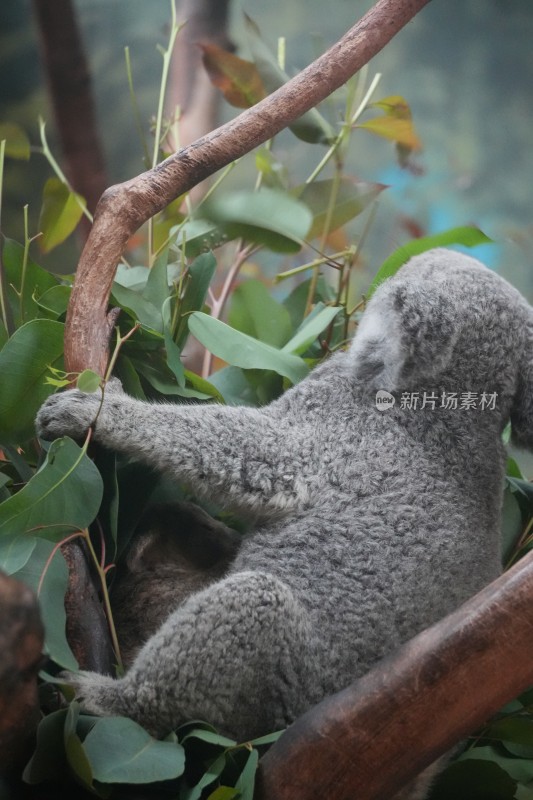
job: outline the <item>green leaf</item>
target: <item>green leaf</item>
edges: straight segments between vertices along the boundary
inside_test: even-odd
[[[84,741],[83,747],[95,779],[103,783],[121,783],[142,784],[173,779],[183,774],[185,763],[183,747],[174,742],[159,741],[153,738],[141,727],[132,720],[121,717],[109,717],[99,719]]]
[[[67,766],[64,747],[64,729],[67,709],[61,709],[46,716],[40,721],[37,731],[37,738],[35,750],[23,773],[24,782],[33,785],[46,781],[57,781],[65,772]]]
[[[30,558],[35,548],[37,540],[32,536],[8,535],[0,536],[0,567],[9,576],[23,568]]]
[[[294,190],[293,194],[306,204],[313,214],[313,220],[312,225],[307,235],[308,240],[322,235],[326,224],[329,220],[328,231],[332,232],[363,212],[378,196],[387,187],[383,184],[365,182],[343,177],[337,185],[335,203],[330,217],[329,214],[329,200],[338,182],[333,179],[317,181],[301,186]]]
[[[505,719],[496,720],[490,724],[483,734],[483,738],[497,739],[498,741],[517,743],[522,745],[533,746],[533,719],[524,717],[513,716]]]
[[[94,778],[91,767],[80,738],[77,733],[77,725],[80,712],[79,706],[77,702],[73,702],[69,707],[65,721],[64,734],[64,745],[68,763],[82,785],[89,789],[93,787]]]
[[[492,240],[476,227],[458,227],[437,234],[412,240],[399,248],[385,260],[375,277],[366,295],[368,300],[383,281],[392,276],[412,257],[437,247],[444,247],[456,244],[468,247],[474,247],[481,244],[492,243]]]
[[[66,313],[71,293],[71,287],[60,283],[59,285],[53,286],[41,295],[41,296],[36,302],[39,307],[51,313],[56,317]]]
[[[92,370],[90,369],[85,369],[78,377],[76,383],[78,389],[83,392],[88,393],[95,393],[99,389],[102,382],[102,377]]]
[[[471,748],[460,756],[459,762],[472,761],[476,762],[475,767],[479,769],[479,761],[493,762],[499,766],[503,770],[515,781],[526,783],[533,781],[533,760],[522,759],[518,759],[502,755],[499,749],[489,746]]]
[[[236,800],[241,797],[239,791],[234,788],[225,786],[220,786],[208,796],[207,800]]]
[[[230,238],[241,237],[248,241],[264,245],[277,252],[297,252],[308,233],[312,222],[312,214],[304,204],[283,191],[264,187],[257,192],[242,191],[226,194],[222,197],[208,201],[204,213],[214,221],[223,224]]]
[[[60,322],[48,320],[34,320],[27,323],[17,330],[0,351],[0,374],[3,378],[0,382],[0,441],[5,442],[21,443],[34,435],[34,419],[39,408],[52,391],[51,387],[45,384],[45,378],[49,365],[62,367],[63,341],[64,326]]]
[[[59,245],[74,231],[80,220],[86,204],[84,198],[73,192],[57,178],[53,177],[46,181],[43,191],[43,201],[39,223],[39,227],[43,234],[39,241],[42,250],[47,253]]]
[[[27,135],[21,127],[14,123],[6,122],[8,123],[0,123],[0,142],[6,139],[5,155],[14,159],[23,160],[29,160],[30,156],[30,142]]]
[[[224,404],[224,398],[218,389],[212,382],[202,378],[195,373],[185,370],[185,376],[188,384],[201,395],[206,398],[213,398]]]
[[[248,280],[237,287],[232,296],[232,302],[228,321],[232,327],[257,339],[278,348],[285,344],[291,335],[292,327],[289,313],[285,307],[274,299],[263,283],[257,280]]]
[[[176,237],[171,248],[181,254],[183,251],[187,258],[193,258],[210,250],[214,249],[222,244],[228,238],[223,227],[204,219],[190,219],[182,225],[172,228],[170,234]]]
[[[130,312],[134,319],[138,320],[142,325],[155,332],[162,334],[163,328],[163,323],[161,310],[148,301],[136,290],[122,286],[115,282],[112,288],[112,295],[118,305]]]
[[[66,530],[84,529],[92,522],[98,512],[103,492],[102,482],[99,472],[83,450],[71,439],[63,438],[55,441],[51,444],[45,461],[42,467],[21,490],[0,505],[0,544],[3,536],[13,537],[43,526],[59,526],[59,530],[46,533],[47,537],[53,536],[59,540]]]
[[[246,369],[263,369],[272,370],[289,379],[294,384],[303,379],[308,373],[308,368],[304,361],[296,356],[283,352],[234,329],[220,321],[200,312],[195,312],[190,318],[189,327],[194,336],[215,355],[230,364]]]
[[[167,260],[168,262],[168,251],[166,251],[158,257],[153,265],[149,270],[147,280],[142,292],[142,297],[157,309],[161,309],[164,303],[169,296],[168,271]]]
[[[255,778],[259,757],[258,751],[254,749],[250,752],[244,768],[235,786],[240,792],[239,796],[240,800],[253,800]]]
[[[503,499],[502,522],[502,561],[505,566],[511,557],[522,533],[523,527],[521,509],[515,494],[511,490],[509,486],[506,486]]]
[[[233,366],[229,366],[221,369],[214,373],[210,377],[210,382],[222,396],[224,402],[229,405],[244,405],[253,407],[258,405],[258,398],[246,376],[246,374],[242,369]]]
[[[182,796],[180,794],[180,800],[200,800],[204,789],[210,785],[219,778],[226,764],[226,758],[225,754],[222,754],[213,761],[197,784],[193,787],[184,791]]]
[[[321,307],[317,312],[307,317],[295,335],[282,349],[283,352],[288,352],[297,355],[303,354],[316,339],[320,333],[330,325],[341,310],[341,307]]]
[[[42,539],[36,539],[34,549],[30,558],[21,570],[16,571],[16,577],[28,585],[37,593],[41,583],[39,599],[42,620],[45,628],[45,650],[53,661],[65,669],[78,670],[78,664],[71,650],[66,638],[66,616],[64,599],[68,583],[68,570],[61,552],[58,548],[51,559],[55,543]]]
[[[38,304],[39,299],[49,290],[58,286],[58,280],[28,257],[24,267],[24,248],[18,243],[10,239],[5,239],[3,247],[3,259],[8,287],[7,292],[14,320],[17,327],[30,320],[42,314]]]
[[[431,800],[474,800],[513,800],[515,795],[516,783],[502,767],[489,761],[476,760],[474,756],[469,760],[453,762],[439,778],[431,793]],[[479,748],[474,748],[473,754]]]
[[[262,39],[257,25],[248,15],[244,13],[246,31],[249,45],[253,59],[267,92],[271,93],[279,88],[289,80],[289,76],[279,66],[276,58]],[[294,122],[290,124],[289,129],[300,139],[309,143],[316,143],[331,144],[335,139],[335,132],[323,116],[315,109],[311,109]]]
[[[202,310],[208,291],[209,286],[216,272],[217,263],[213,254],[209,252],[198,256],[188,267],[184,291],[179,305],[180,318],[174,338],[181,351],[188,337],[188,317],[191,312]]]

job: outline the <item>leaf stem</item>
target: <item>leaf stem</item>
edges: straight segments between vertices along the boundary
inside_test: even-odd
[[[53,155],[47,142],[45,129],[47,125],[40,116],[39,121],[40,135],[42,146],[42,150],[43,154],[52,168],[59,180],[66,186],[73,196],[76,202],[81,209],[86,218],[93,224],[93,216],[87,208],[83,198],[75,192]]]
[[[2,219],[3,171],[4,173],[4,164],[6,140],[4,139],[0,141],[0,307],[1,319],[6,332],[9,336],[12,330],[10,311],[7,302],[7,285],[3,257],[3,246]]]

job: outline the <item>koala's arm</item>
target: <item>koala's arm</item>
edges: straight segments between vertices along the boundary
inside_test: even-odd
[[[89,427],[94,425],[94,438],[101,444],[143,462],[189,485],[194,492],[216,500],[223,505],[247,514],[267,516],[288,511],[299,506],[305,494],[305,488],[298,464],[298,429],[281,416],[275,417],[258,409],[212,405],[178,405],[149,403],[135,400],[116,388],[108,387],[102,403],[100,394],[86,394],[74,389],[50,397],[39,411],[36,424],[40,438],[52,439],[65,435],[78,439],[84,437]]]

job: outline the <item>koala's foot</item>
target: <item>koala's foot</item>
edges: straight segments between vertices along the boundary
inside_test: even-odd
[[[86,394],[74,389],[50,396],[39,410],[36,420],[36,430],[39,437],[48,440],[53,440],[62,436],[69,436],[75,439],[82,439],[96,419],[101,403],[101,393],[91,394]]]
[[[157,737],[163,734],[162,730],[150,726],[150,716],[143,708],[138,706],[134,688],[129,685],[127,679],[115,679],[109,676],[87,671],[82,671],[77,673],[67,672],[62,673],[63,681],[75,690],[75,697],[80,703],[84,711],[99,716],[127,716],[142,725],[152,736]]]

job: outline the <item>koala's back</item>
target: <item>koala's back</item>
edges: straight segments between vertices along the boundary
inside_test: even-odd
[[[308,498],[305,507],[284,520],[263,524],[243,543],[230,571],[253,570],[274,575],[290,587],[313,620],[323,677],[332,679],[326,691],[334,691],[368,670],[375,662],[420,631],[447,614],[497,576],[500,571],[499,526],[504,455],[498,436],[489,436],[478,464],[472,449],[476,444],[459,439],[453,448],[442,448],[437,421],[429,419],[426,436],[421,418],[411,417],[418,436],[405,422],[406,412],[379,412],[354,395],[353,382],[345,378],[346,358],[342,355],[317,372],[313,379],[280,399],[285,413],[295,418],[291,443],[296,454],[299,441],[298,420],[305,418],[305,431],[300,437],[306,452]],[[309,449],[310,431],[315,435],[314,447]]]

